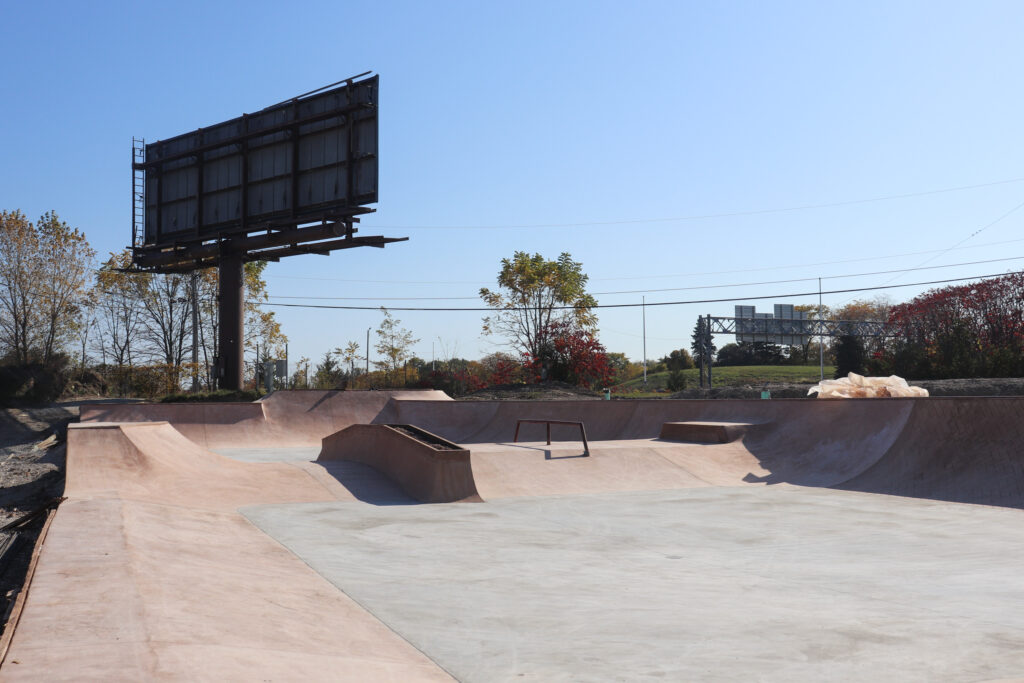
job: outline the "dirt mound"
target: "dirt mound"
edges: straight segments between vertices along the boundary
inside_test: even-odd
[[[603,394],[587,389],[556,381],[549,381],[536,384],[512,384],[492,386],[456,399],[462,401],[529,400],[599,400],[603,399]]]

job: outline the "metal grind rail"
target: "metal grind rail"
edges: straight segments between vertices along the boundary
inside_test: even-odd
[[[517,421],[513,442],[517,443],[521,424],[542,424],[546,425],[546,441],[547,445],[551,445],[551,425],[560,425],[577,426],[580,431],[581,437],[584,447],[584,456],[590,457],[589,447],[583,423],[579,421],[547,420],[539,419],[521,419]]]

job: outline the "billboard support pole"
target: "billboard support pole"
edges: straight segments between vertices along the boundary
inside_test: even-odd
[[[199,390],[198,349],[198,271],[192,271],[190,280],[191,288],[192,342],[192,356],[191,358],[193,367],[192,392],[196,394]]]
[[[219,260],[219,348],[223,374],[220,388],[231,390],[241,390],[243,385],[243,340],[244,336],[243,327],[244,313],[243,302],[244,286],[242,253],[226,251]]]

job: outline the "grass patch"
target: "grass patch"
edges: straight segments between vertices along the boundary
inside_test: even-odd
[[[818,365],[798,366],[736,366],[714,367],[711,372],[714,387],[727,386],[758,386],[767,383],[817,383],[820,378],[820,369]],[[648,373],[646,387],[641,376],[612,387],[615,394],[630,394],[653,395],[667,392],[668,372]],[[699,370],[695,368],[683,371],[687,389],[699,387]],[[824,366],[824,375],[826,379],[832,378],[835,370],[833,366]]]

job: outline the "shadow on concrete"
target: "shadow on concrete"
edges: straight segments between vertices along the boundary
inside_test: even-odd
[[[420,502],[402,492],[400,488],[383,474],[367,465],[349,461],[329,461],[315,463],[321,466],[356,498],[360,501],[379,506],[412,505],[420,505]]]
[[[743,446],[769,474],[760,476],[750,473],[743,478],[744,482],[771,484],[783,483],[950,502],[1024,508],[1024,462],[1020,444],[1024,443],[1024,399],[1017,397],[981,398],[975,397],[908,399],[850,399],[833,402],[816,411],[829,419],[813,421],[802,415],[789,416],[744,439]]]
[[[565,455],[553,455],[551,450],[546,450],[545,448],[544,452],[545,456],[545,460],[555,460],[570,459],[590,457],[585,453]]]

